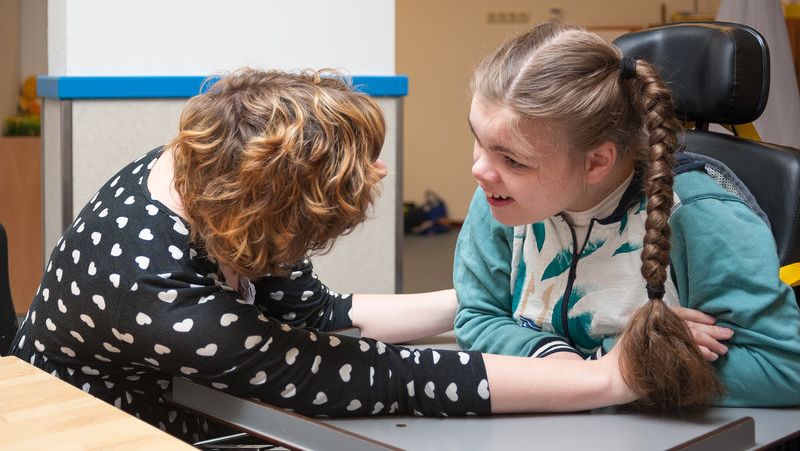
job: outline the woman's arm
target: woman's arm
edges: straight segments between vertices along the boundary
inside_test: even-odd
[[[393,294],[358,294],[353,296],[352,322],[354,326],[359,327],[362,335],[391,343],[401,343],[432,336],[452,330],[457,304],[455,290],[450,289],[427,293],[397,295]]]
[[[290,273],[284,276],[268,276],[252,281],[255,288],[255,305],[266,315],[295,327],[312,327],[321,331],[331,331],[351,327],[350,311],[352,304],[351,294],[340,294],[331,290],[321,282],[313,272],[313,265],[310,260],[305,259],[292,267]]]

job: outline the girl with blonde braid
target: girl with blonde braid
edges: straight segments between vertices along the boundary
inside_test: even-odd
[[[640,407],[656,410],[698,407],[712,402],[733,407],[800,404],[800,313],[791,289],[779,281],[777,252],[770,230],[743,202],[717,185],[692,158],[679,151],[681,126],[675,117],[671,95],[652,64],[622,57],[621,51],[594,34],[561,24],[544,24],[507,42],[483,60],[475,72],[469,124],[475,137],[473,174],[479,185],[457,244],[454,282],[459,301],[455,335],[463,349],[548,359],[590,359],[600,357],[621,342],[620,364],[625,382],[637,393]]]

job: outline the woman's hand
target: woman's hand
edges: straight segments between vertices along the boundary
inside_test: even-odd
[[[671,306],[672,310],[686,323],[692,335],[694,341],[697,345],[703,356],[706,360],[712,362],[717,360],[719,356],[727,353],[728,349],[721,341],[730,339],[733,335],[733,330],[727,328],[714,325],[716,321],[715,318],[697,310],[678,306]]]
[[[609,353],[604,355],[593,363],[597,364],[610,375],[611,381],[611,388],[610,390],[612,398],[617,405],[627,404],[632,402],[640,397],[625,383],[620,364],[620,356],[624,345],[622,340],[617,340],[616,344]]]

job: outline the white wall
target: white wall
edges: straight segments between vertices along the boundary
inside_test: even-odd
[[[223,72],[245,65],[290,70],[331,67],[353,75],[395,75],[395,0],[232,0],[225,2],[206,0],[48,0],[48,67],[50,75],[206,75]],[[71,188],[72,215],[78,212],[96,189],[124,164],[169,139],[177,129],[178,114],[186,99],[106,100],[48,100],[45,105],[45,160],[50,162],[44,171],[57,174],[45,179],[46,254],[60,236],[61,212],[61,174]],[[397,228],[400,197],[397,168],[401,158],[398,129],[402,99],[380,97],[379,102],[387,117],[388,131],[382,157],[393,172],[385,179],[382,194],[369,221],[335,245],[331,254],[314,259],[320,278],[334,290],[385,293],[399,291],[395,276],[398,265]],[[57,173],[61,151],[71,155],[72,172]]]
[[[90,0],[50,0],[51,15],[57,11],[50,47],[50,73],[57,75],[205,75],[243,66],[295,69],[330,67],[344,70],[353,75],[394,75],[394,0],[231,0],[224,2],[213,0],[147,0],[125,1]],[[54,42],[52,38],[63,39],[63,43]]]

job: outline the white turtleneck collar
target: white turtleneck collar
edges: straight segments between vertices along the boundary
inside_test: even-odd
[[[576,228],[582,228],[587,227],[592,219],[602,219],[608,217],[614,212],[622,198],[626,190],[632,181],[634,173],[631,173],[617,188],[595,206],[585,211],[571,211],[567,210],[563,211],[563,215],[569,224]]]

